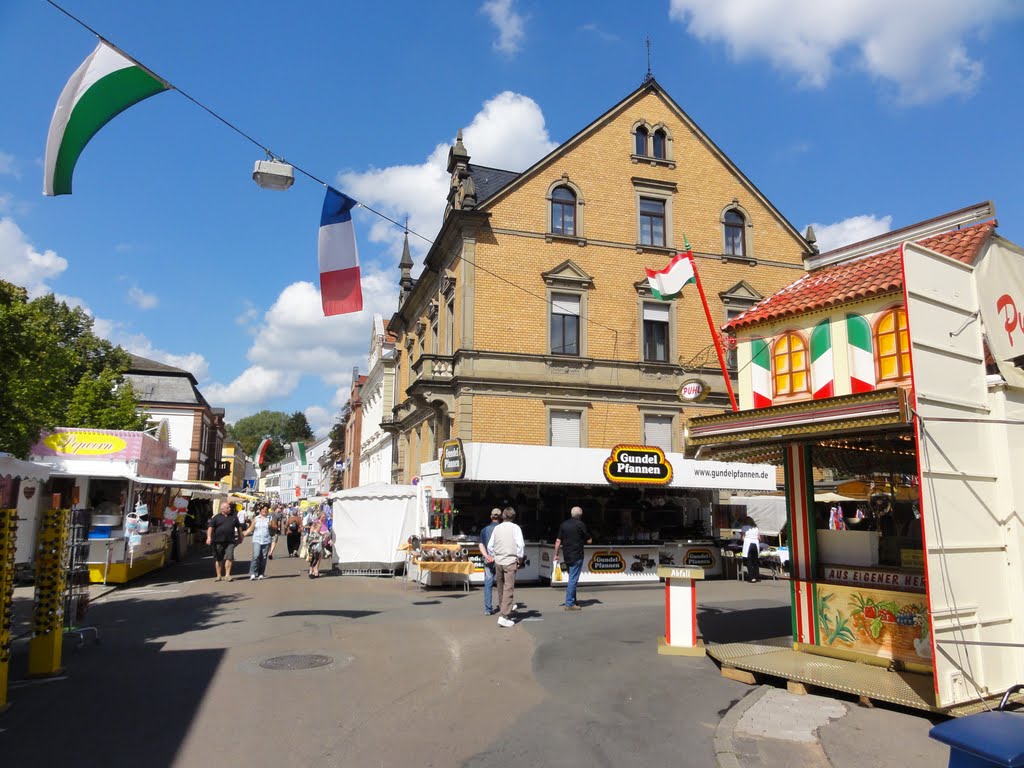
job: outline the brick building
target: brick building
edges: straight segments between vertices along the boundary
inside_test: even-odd
[[[393,479],[406,483],[437,457],[440,444],[451,437],[468,443],[605,449],[625,442],[659,446],[667,452],[682,452],[685,416],[717,412],[729,404],[699,296],[690,288],[677,301],[655,301],[647,285],[645,267],[660,269],[690,242],[716,326],[793,281],[814,248],[652,78],[617,104],[521,174],[474,165],[460,134],[449,153],[450,186],[445,217],[417,280],[412,280],[412,259],[402,258],[399,309],[390,323],[399,357],[396,403],[388,428],[395,434]],[[705,382],[712,393],[704,402],[683,404],[679,392],[681,382],[694,376]]]

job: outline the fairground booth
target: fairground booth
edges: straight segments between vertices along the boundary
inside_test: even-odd
[[[784,466],[792,581],[792,638],[712,646],[707,651],[728,670],[740,670],[924,709],[961,714],[1024,680],[1024,483],[1014,459],[1024,447],[1024,320],[1024,250],[998,236],[989,203],[952,213],[876,239],[817,256],[808,265],[808,274],[724,326],[738,341],[740,411],[690,420],[686,445],[706,458],[773,463]],[[814,484],[829,477],[840,482],[840,489],[859,489],[858,500],[814,504]]]
[[[188,496],[209,495],[217,491],[211,485],[172,479],[177,453],[168,443],[167,428],[161,428],[156,436],[140,432],[68,428],[60,427],[45,435],[30,449],[30,459],[51,469],[48,481],[23,483],[17,509],[22,522],[18,530],[16,561],[23,566],[32,566],[44,521],[51,510],[71,510],[70,523],[83,528],[82,534],[89,544],[85,556],[91,582],[124,583],[165,565],[172,555],[183,556],[188,541],[183,532],[193,503]]]

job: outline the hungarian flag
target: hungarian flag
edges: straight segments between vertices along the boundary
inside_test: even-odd
[[[695,282],[695,267],[692,254],[687,243],[687,251],[673,257],[666,267],[657,271],[649,268],[645,268],[652,293],[656,299],[667,301],[678,297],[686,285]]]
[[[254,454],[254,464],[261,465],[264,461],[266,452],[272,441],[271,438],[264,438],[260,443]]]
[[[293,452],[298,464],[304,465],[307,464],[306,451],[304,442],[293,442],[290,444]]]
[[[319,234],[318,249],[322,306],[325,316],[357,312],[363,308],[358,254],[351,211],[358,202],[328,186],[323,205]]]
[[[108,122],[127,108],[153,95],[171,89],[170,85],[102,40],[70,78],[58,100],[48,133],[45,160],[44,195],[53,196],[71,193],[73,172],[78,159],[90,139]]]

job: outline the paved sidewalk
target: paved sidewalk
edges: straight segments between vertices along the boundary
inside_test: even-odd
[[[754,689],[727,713],[716,730],[715,741],[716,762],[719,768],[860,768],[867,765],[899,765],[908,768],[933,768],[948,764],[949,748],[927,737],[928,731],[941,717],[930,718],[924,714],[886,707],[868,708],[841,697],[791,694],[784,689],[763,685]]]

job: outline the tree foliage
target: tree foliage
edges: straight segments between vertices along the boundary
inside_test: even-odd
[[[131,363],[126,351],[93,334],[93,319],[82,308],[72,308],[50,295],[29,300],[24,289],[0,279],[0,450],[24,457],[43,431],[59,426],[128,429],[138,428],[143,423],[136,415],[137,404],[134,393],[121,376]]]
[[[246,455],[253,456],[263,438],[268,437],[272,440],[261,467],[281,461],[285,454],[284,445],[291,442],[313,440],[314,434],[304,413],[297,411],[289,415],[281,411],[264,410],[257,413],[240,419],[236,423],[227,425],[227,437],[237,440],[241,445]]]

